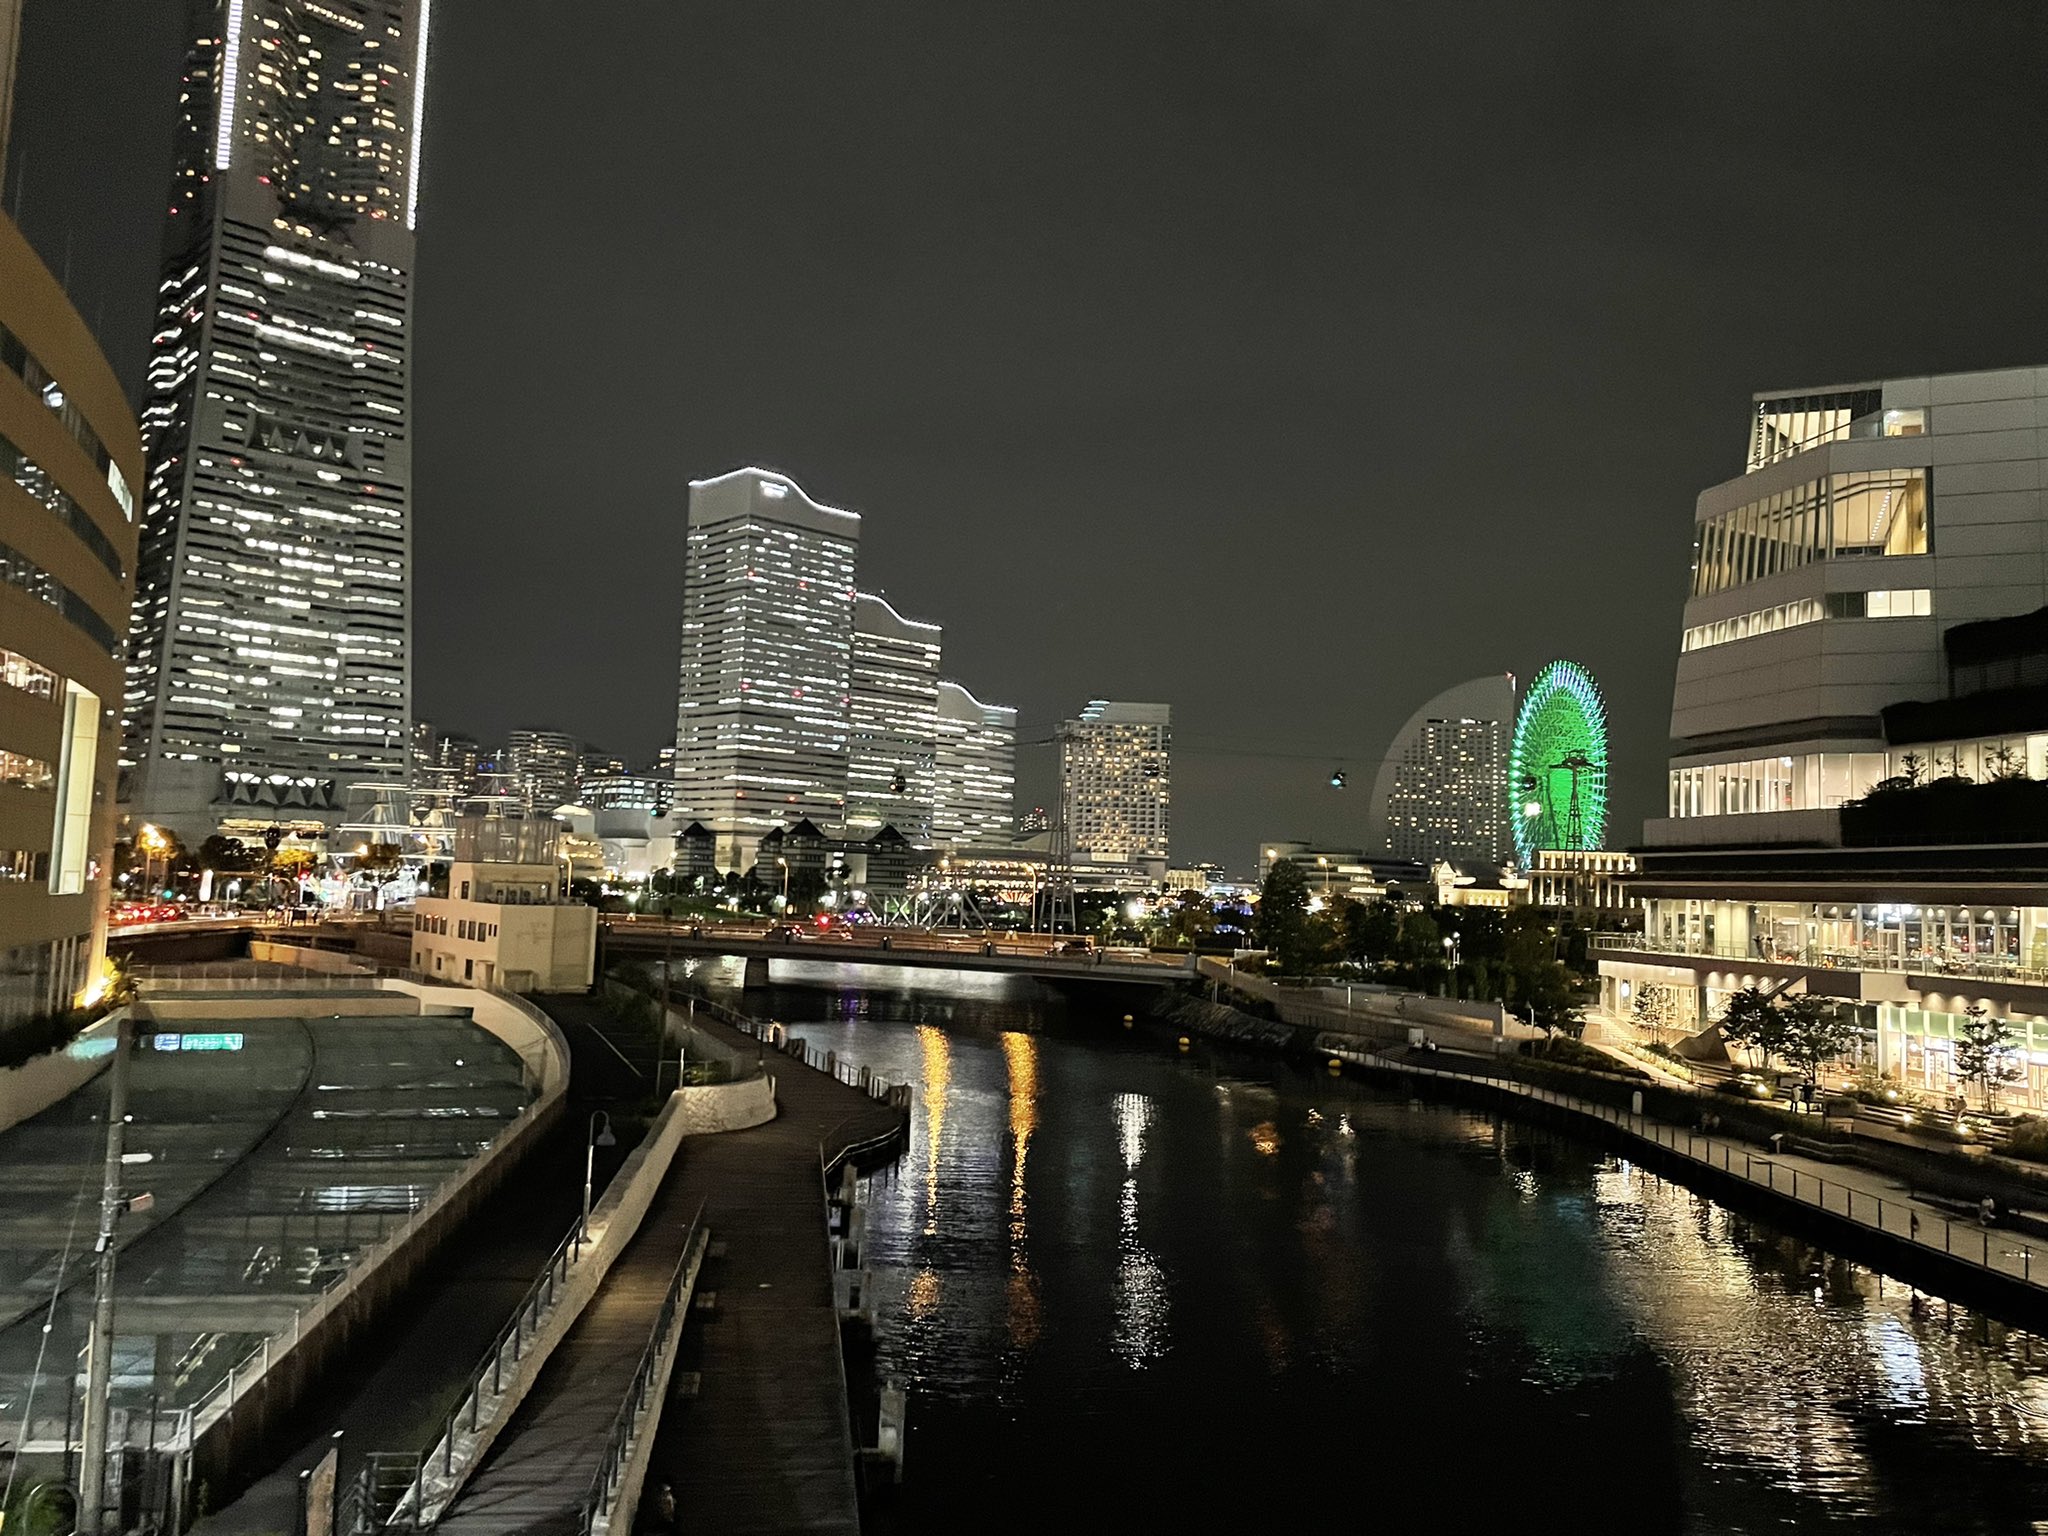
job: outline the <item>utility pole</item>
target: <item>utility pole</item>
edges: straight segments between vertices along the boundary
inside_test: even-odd
[[[116,1258],[114,1235],[116,1222],[125,1205],[121,1190],[127,1099],[131,1020],[124,1014],[118,1023],[110,1083],[100,1224],[96,1244],[95,1308],[88,1346],[87,1382],[77,1521],[79,1536],[100,1536],[104,1511]]]

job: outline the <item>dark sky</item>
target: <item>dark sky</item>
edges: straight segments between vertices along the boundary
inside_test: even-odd
[[[1174,705],[1176,855],[1249,866],[1259,838],[1363,839],[1370,776],[1392,731],[1429,693],[1470,676],[1574,656],[1603,682],[1614,721],[1618,837],[1657,809],[1693,497],[1739,469],[1752,390],[2048,360],[2048,20],[2036,3],[1397,4],[1312,0],[963,4],[958,0],[440,0],[434,11],[417,291],[416,686],[422,715],[487,737],[519,724],[557,725],[638,759],[671,734],[685,481],[751,461],[865,514],[862,581],[946,628],[946,668],[985,699],[1020,705],[1027,742],[1093,695]],[[29,0],[12,197],[126,376],[140,386],[181,29],[172,0]],[[1023,804],[1046,796],[1050,749],[1023,749]]]

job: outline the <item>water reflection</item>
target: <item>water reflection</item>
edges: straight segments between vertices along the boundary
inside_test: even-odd
[[[1075,1022],[1044,998],[957,999],[942,1025],[939,998],[874,995],[774,1002],[818,1044],[920,1088],[901,1177],[869,1189],[882,1368],[913,1382],[911,1465],[899,1530],[1030,1530],[1096,1523],[1083,1491],[1170,1462],[1175,1476],[1145,1479],[1151,1523],[1252,1530],[1355,1513],[1356,1488],[1342,1480],[1245,1477],[1244,1468],[1286,1465],[1305,1444],[1357,1445],[1431,1493],[1434,1529],[1498,1528],[1544,1508],[1573,1507],[1580,1528],[1700,1532],[1855,1523],[1866,1532],[2031,1531],[2048,1508],[2048,1362],[2032,1338],[1955,1307],[1915,1307],[1908,1289],[1569,1138],[1452,1109],[1420,1106],[1255,1060],[1220,1064]]]
[[[1007,1031],[1000,1037],[1007,1071],[1011,1168],[1008,1212],[1009,1274],[1006,1289],[1006,1316],[1011,1349],[1028,1353],[1037,1339],[1039,1330],[1039,1295],[1028,1257],[1028,1204],[1026,1174],[1031,1138],[1037,1124],[1038,1064],[1036,1038],[1022,1031]]]
[[[1153,1101],[1143,1094],[1121,1093],[1112,1100],[1112,1113],[1126,1175],[1118,1195],[1118,1264],[1112,1346],[1117,1356],[1132,1367],[1139,1367],[1158,1357],[1166,1348],[1170,1299],[1165,1273],[1157,1260],[1139,1239],[1138,1205],[1139,1197],[1138,1171],[1145,1155],[1145,1138],[1157,1113]]]

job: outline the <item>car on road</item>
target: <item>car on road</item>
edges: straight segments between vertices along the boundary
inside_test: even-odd
[[[786,942],[804,939],[808,936],[806,930],[786,924],[769,927],[764,936],[765,940],[771,942]]]
[[[1753,1072],[1739,1072],[1721,1080],[1715,1086],[1715,1091],[1729,1096],[1759,1100],[1769,1100],[1776,1096],[1776,1087],[1761,1075]]]

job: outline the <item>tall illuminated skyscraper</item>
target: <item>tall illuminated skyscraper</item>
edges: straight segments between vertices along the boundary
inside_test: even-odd
[[[680,826],[696,820],[713,834],[719,869],[749,866],[762,835],[805,818],[822,828],[838,828],[846,815],[859,514],[816,504],[791,479],[768,471],[745,469],[690,484],[678,700],[675,817]]]
[[[938,625],[905,618],[884,598],[863,593],[857,596],[854,621],[846,829],[852,836],[867,837],[884,825],[893,826],[913,847],[931,844],[942,631]]]
[[[1124,863],[1167,858],[1170,832],[1170,705],[1096,700],[1088,704],[1078,718],[1061,723],[1056,734],[1060,765],[1061,832],[1075,863]]]
[[[127,685],[128,810],[195,839],[228,822],[336,821],[346,786],[405,779],[411,696],[410,636],[412,288],[429,0],[191,0],[157,330],[142,421],[148,463]]]
[[[934,846],[951,849],[978,843],[1009,843],[1013,838],[1016,708],[983,704],[964,685],[941,680],[937,694],[937,739],[932,837]]]

